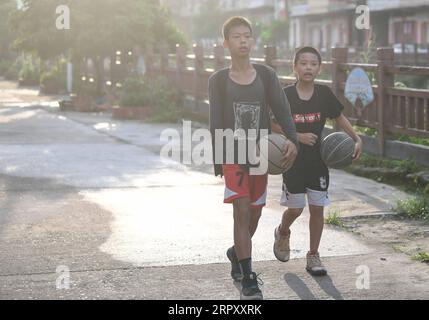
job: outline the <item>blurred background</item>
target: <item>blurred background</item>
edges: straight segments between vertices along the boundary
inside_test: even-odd
[[[221,25],[229,16],[242,15],[249,18],[253,25],[256,43],[251,61],[269,64],[277,70],[284,85],[294,81],[291,61],[295,48],[308,44],[319,49],[325,62],[319,79],[332,87],[341,99],[342,83],[350,70],[358,64],[365,64],[371,83],[377,86],[377,49],[383,47],[393,50],[393,64],[424,68],[429,66],[429,1],[423,0],[162,0],[1,0],[0,13],[3,18],[0,22],[0,75],[9,81],[15,81],[21,86],[36,86],[42,94],[66,94],[62,106],[81,111],[111,110],[115,116],[127,117],[119,111],[111,107],[115,105],[128,106],[157,105],[157,120],[175,121],[183,117],[183,110],[179,110],[176,105],[183,105],[183,97],[190,96],[195,102],[191,111],[207,119],[207,107],[200,107],[198,102],[206,100],[208,76],[217,69],[228,65],[230,57],[222,47]],[[427,70],[391,70],[392,85],[397,88],[429,89]],[[417,96],[403,93],[399,97],[398,109],[407,109],[407,97],[417,98],[415,104],[426,120],[425,93]],[[411,123],[407,126],[425,131],[416,133],[421,139],[427,136],[425,121],[419,125]],[[334,57],[333,48],[348,48],[344,58]],[[376,129],[376,112],[374,107],[373,121],[360,124]],[[333,62],[336,58],[338,63],[349,63],[339,70]],[[410,114],[409,119],[418,119],[418,115]],[[144,75],[152,81],[144,81]]]

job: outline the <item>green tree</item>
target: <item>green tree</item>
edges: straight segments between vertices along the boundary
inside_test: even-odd
[[[192,27],[193,37],[198,40],[203,38],[216,39],[221,37],[221,27],[227,17],[227,13],[223,12],[220,8],[218,0],[204,0],[201,4],[201,8],[200,13],[193,18]]]
[[[284,20],[273,20],[271,23],[261,26],[260,36],[260,40],[263,44],[276,45],[281,45],[287,42],[289,35],[289,25],[288,21]]]
[[[14,24],[18,32],[18,36],[15,42],[15,47],[20,50],[37,52],[41,58],[51,57],[66,52],[69,48],[74,53],[81,56],[88,56],[108,54],[119,48],[130,48],[136,45],[144,47],[148,45],[155,46],[161,42],[173,45],[184,42],[183,35],[172,25],[166,12],[159,6],[159,1],[153,0],[130,0],[126,1],[118,0],[24,0],[28,9],[15,14]],[[58,30],[55,23],[57,18],[56,9],[60,5],[66,5],[70,8],[71,24],[70,30]]]
[[[15,42],[15,49],[27,52],[33,52],[40,56],[43,60],[65,55],[76,61],[84,57],[93,59],[98,70],[102,58],[110,55],[117,50],[129,49],[135,46],[146,47],[167,44],[172,47],[177,43],[184,43],[184,37],[170,21],[168,14],[160,6],[157,0],[56,0],[23,0],[27,9],[15,12],[13,22],[17,35]],[[56,26],[57,15],[56,8],[60,5],[67,5],[70,10],[70,30],[58,30]]]
[[[1,16],[0,23],[0,58],[8,58],[10,55],[10,48],[14,38],[14,34],[9,25],[10,16],[16,9],[16,0],[3,0],[0,3],[0,18]]]

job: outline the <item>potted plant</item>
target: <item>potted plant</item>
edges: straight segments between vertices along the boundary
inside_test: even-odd
[[[120,102],[119,106],[113,109],[113,118],[126,119],[133,119],[144,120],[152,114],[153,98],[153,94],[151,90],[150,84],[147,80],[140,76],[131,76],[125,80],[120,96]]]
[[[182,110],[179,106],[181,103],[181,94],[172,86],[168,82],[166,78],[162,77],[157,77],[159,78],[152,79],[150,83],[150,91],[152,96],[153,106],[154,106],[151,118],[149,120],[153,122],[176,122],[182,118]]]
[[[31,56],[27,56],[29,57],[24,57],[22,60],[21,68],[19,72],[19,76],[18,83],[19,81],[19,86],[37,86],[39,85],[40,73],[40,60],[36,59]]]
[[[74,92],[70,95],[72,108],[74,111],[83,112],[92,112],[97,111],[95,102],[97,95],[97,90],[96,85],[93,81],[89,81],[80,74],[77,71],[74,75],[73,84]]]
[[[67,78],[66,69],[66,60],[60,60],[48,71],[43,72],[40,78],[40,91],[45,94],[58,94],[66,92],[66,76]]]

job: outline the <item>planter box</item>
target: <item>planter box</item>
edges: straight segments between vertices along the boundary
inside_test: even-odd
[[[74,111],[74,108],[71,100],[62,100],[60,101],[59,102],[59,107],[61,111]]]
[[[64,91],[58,83],[54,81],[49,80],[44,83],[43,82],[40,86],[40,91],[41,93],[50,95],[51,94],[58,94],[62,92],[60,91]]]
[[[115,108],[114,108],[112,113],[112,117],[116,119],[127,119],[144,120],[152,114],[152,108],[150,107],[134,107],[120,106]]]
[[[72,98],[72,102],[73,108],[75,111],[82,112],[91,112],[96,111],[96,108],[94,103],[94,99],[89,96],[83,95],[78,95],[73,97]]]
[[[37,80],[25,80],[19,79],[18,84],[21,87],[30,87],[39,86],[39,81]]]

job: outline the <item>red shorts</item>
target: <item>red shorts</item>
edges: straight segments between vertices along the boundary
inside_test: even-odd
[[[231,203],[238,198],[249,197],[251,202],[251,207],[258,208],[265,206],[267,195],[267,188],[268,176],[267,174],[261,175],[251,175],[238,164],[228,164],[222,166],[225,182],[225,188],[224,203]]]

